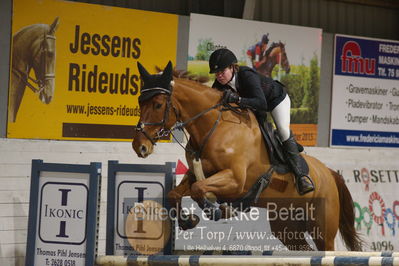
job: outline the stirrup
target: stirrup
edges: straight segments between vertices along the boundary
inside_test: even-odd
[[[315,186],[313,180],[307,175],[301,175],[301,177],[297,178],[294,173],[295,180],[294,178],[295,182],[294,181],[295,185],[297,191],[300,196],[301,194],[301,196],[306,194],[315,190]],[[304,177],[307,178],[311,184],[312,186],[312,188],[306,191],[300,191],[299,186],[297,179],[302,178]]]

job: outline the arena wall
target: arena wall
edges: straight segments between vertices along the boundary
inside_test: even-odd
[[[99,255],[105,254],[106,199],[107,181],[107,160],[118,160],[122,163],[149,164],[163,164],[167,162],[176,162],[181,159],[185,164],[183,149],[176,143],[161,143],[156,146],[154,155],[146,159],[140,159],[134,153],[129,142],[98,142],[64,141],[22,140],[2,138],[0,144],[0,265],[24,265],[27,234],[31,164],[31,159],[41,159],[45,162],[81,164],[87,164],[91,162],[102,162],[102,176],[99,241]],[[333,169],[343,171],[344,175],[353,175],[347,171],[355,165],[364,166],[379,165],[381,169],[392,169],[397,161],[399,151],[392,149],[338,149],[306,147],[306,153],[316,157]],[[393,187],[397,186],[398,182],[393,178],[389,185]],[[337,247],[342,250],[342,244],[338,243]],[[352,191],[352,195],[362,191]],[[384,183],[388,181],[385,175]],[[370,184],[371,189],[374,184]]]

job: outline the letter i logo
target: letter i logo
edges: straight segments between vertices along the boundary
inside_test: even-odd
[[[59,189],[59,190],[61,193],[61,206],[67,206],[68,198],[68,193],[72,190],[70,189]],[[70,235],[66,235],[66,221],[60,221],[60,227],[59,234],[55,236],[59,237],[68,238],[69,236]]]
[[[140,205],[141,206],[140,211],[141,216],[145,214],[146,211],[145,211],[143,203],[144,199],[144,190],[148,189],[145,187],[135,187],[135,188],[138,192],[138,202]],[[143,217],[137,217],[137,230],[133,232],[138,233],[146,233],[146,231],[144,231],[143,224]],[[139,214],[138,216],[140,216]]]

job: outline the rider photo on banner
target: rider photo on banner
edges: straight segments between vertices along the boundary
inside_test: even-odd
[[[279,81],[284,84],[291,98],[291,128],[297,140],[303,145],[316,146],[317,136],[318,98],[320,86],[320,69],[322,33],[322,29],[245,20],[196,14],[191,14],[190,19],[188,62],[188,70],[193,73],[210,77],[209,87],[216,77],[209,73],[208,59],[213,51],[220,48],[229,48],[237,57],[239,65],[245,65],[251,67],[260,73]]]
[[[395,41],[342,35],[335,35],[335,61],[332,92],[331,133],[331,146],[354,147],[399,147],[399,89],[398,85],[399,77],[399,42]]]
[[[140,114],[138,99],[141,80],[137,68],[138,61],[147,65],[152,74],[156,72],[156,66],[164,66],[170,60],[175,64],[176,54],[178,19],[177,15],[97,5],[53,0],[35,0],[31,1],[15,0],[13,4],[12,31],[12,53],[9,90],[7,138],[18,138],[80,140],[132,140],[134,127],[138,122]]]

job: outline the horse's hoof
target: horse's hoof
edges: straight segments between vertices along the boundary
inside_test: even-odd
[[[213,215],[212,220],[217,221],[221,219],[223,214],[222,215],[222,210],[218,208],[219,209],[215,209],[212,211],[214,211]]]
[[[219,207],[222,213],[222,219],[229,219],[229,218],[237,216],[237,214],[233,207],[230,205],[225,204],[221,204]]]
[[[206,198],[205,197],[203,201],[204,203],[203,207],[202,209],[207,212],[206,213],[207,217],[211,220],[217,221],[221,219],[223,215],[222,211],[216,203],[211,201]]]
[[[194,228],[198,224],[200,220],[198,216],[194,214],[191,214],[186,216],[181,219],[179,219],[179,228],[182,230],[186,230]]]

